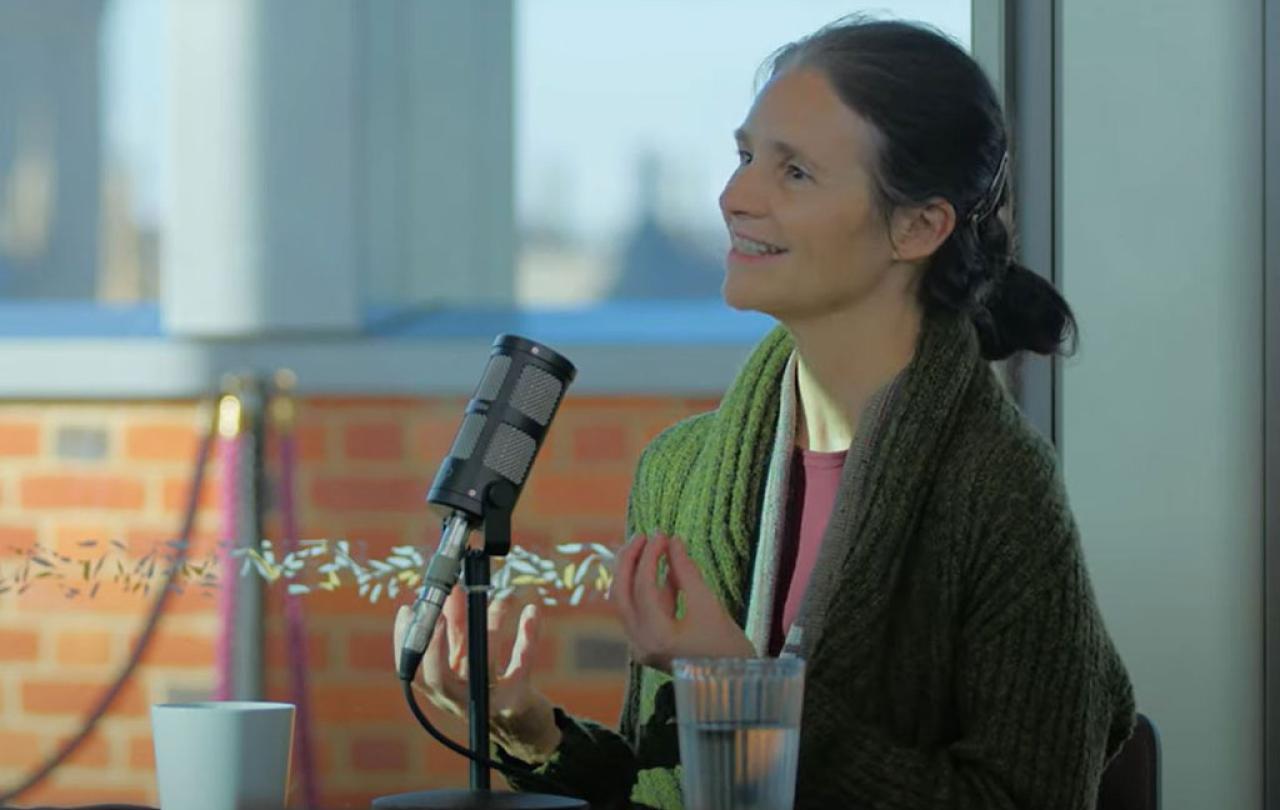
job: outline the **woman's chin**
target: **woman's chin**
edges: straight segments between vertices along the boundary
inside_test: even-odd
[[[726,304],[733,309],[743,311],[754,311],[770,314],[779,302],[776,292],[769,289],[772,285],[761,283],[764,279],[751,277],[750,272],[744,273],[729,268],[722,284],[722,296]]]

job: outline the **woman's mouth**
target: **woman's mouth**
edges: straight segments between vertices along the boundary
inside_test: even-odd
[[[787,253],[786,249],[770,243],[746,237],[735,233],[731,233],[731,245],[728,258],[749,261],[757,261],[772,258]]]

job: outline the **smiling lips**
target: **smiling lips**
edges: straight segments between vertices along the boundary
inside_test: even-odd
[[[745,259],[760,259],[780,255],[786,252],[786,249],[764,241],[758,240],[736,233],[731,232],[731,255]]]

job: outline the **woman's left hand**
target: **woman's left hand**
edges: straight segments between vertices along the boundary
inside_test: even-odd
[[[642,664],[670,672],[672,659],[686,657],[755,657],[757,653],[742,629],[726,611],[704,580],[681,540],[660,535],[649,538],[637,533],[619,552],[616,563],[616,575],[610,595],[632,645],[634,657]],[[665,554],[668,561],[665,583],[658,583],[658,563]],[[676,619],[677,591],[684,593],[684,616]]]

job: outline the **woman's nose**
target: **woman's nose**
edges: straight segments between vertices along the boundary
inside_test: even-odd
[[[762,205],[759,193],[753,188],[754,184],[746,167],[741,167],[730,176],[720,195],[719,200],[720,209],[726,219],[734,217],[747,216],[760,216]]]

